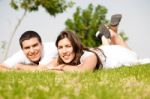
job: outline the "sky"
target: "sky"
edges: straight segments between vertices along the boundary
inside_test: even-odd
[[[111,15],[118,13],[122,14],[123,17],[119,26],[119,31],[124,31],[128,37],[129,39],[127,43],[131,49],[137,53],[140,58],[150,58],[150,47],[149,45],[150,41],[149,36],[150,38],[150,29],[149,31],[150,23],[150,10],[149,12],[150,6],[150,0],[74,0],[76,4],[75,4],[73,8],[70,8],[66,11],[65,12],[54,17],[49,15],[43,8],[40,8],[39,11],[35,12],[27,13],[27,14],[21,24],[17,30],[12,42],[9,50],[8,57],[12,55],[18,50],[20,49],[19,43],[18,41],[22,33],[28,30],[33,30],[39,33],[43,40],[43,42],[48,42],[50,41],[55,42],[57,36],[65,27],[65,22],[68,18],[72,18],[73,13],[74,13],[77,6],[79,6],[83,9],[85,9],[91,2],[95,7],[99,4],[105,6],[108,10],[107,17],[110,21]],[[0,41],[4,41],[8,42],[10,38],[10,36],[17,22],[21,17],[23,13],[23,10],[19,10],[17,11],[11,8],[9,4],[10,0],[0,0]],[[4,54],[3,55],[4,50],[0,49],[0,63],[1,61],[2,63]]]

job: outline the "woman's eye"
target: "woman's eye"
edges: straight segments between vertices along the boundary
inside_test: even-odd
[[[58,49],[62,49],[62,46],[58,46]]]
[[[70,45],[65,46],[68,47],[68,48],[73,46]]]

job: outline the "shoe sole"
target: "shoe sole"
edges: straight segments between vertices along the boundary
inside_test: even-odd
[[[106,26],[102,24],[99,29],[100,33],[106,37],[106,38],[110,39],[111,37],[110,32]]]
[[[115,26],[119,25],[120,21],[121,21],[122,15],[120,14],[114,14],[116,15],[112,15],[111,20],[111,21],[110,25]]]

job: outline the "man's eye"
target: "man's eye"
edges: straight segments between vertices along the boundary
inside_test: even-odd
[[[38,44],[34,44],[33,47],[39,46],[38,45]]]
[[[23,49],[30,49],[30,47],[26,47]]]

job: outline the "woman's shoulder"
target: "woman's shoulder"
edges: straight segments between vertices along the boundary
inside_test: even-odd
[[[81,55],[81,60],[83,60],[95,54],[93,52],[84,50],[84,52],[82,56]]]
[[[92,51],[88,51],[84,50],[84,52],[82,56],[85,57],[87,57],[94,54]]]
[[[91,57],[95,56],[94,52],[84,50],[84,52],[80,59],[81,64],[82,63],[88,58],[93,58]]]

